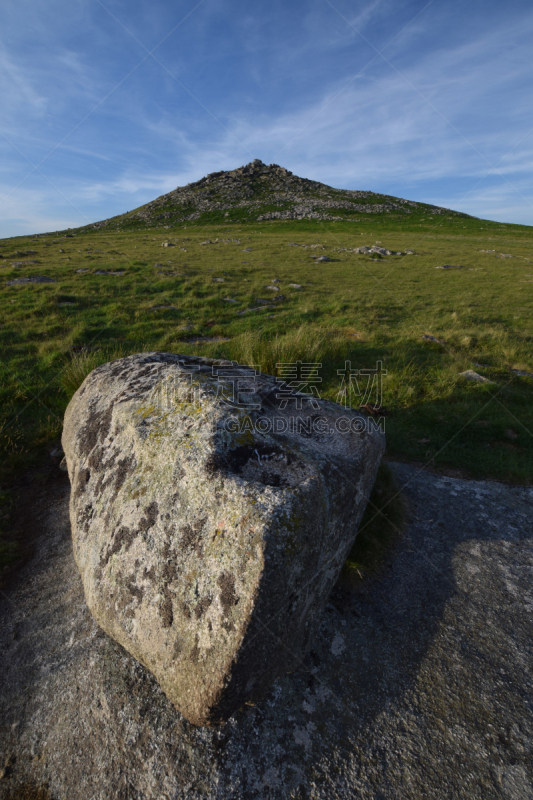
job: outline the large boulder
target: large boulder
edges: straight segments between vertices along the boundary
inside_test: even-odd
[[[65,415],[63,443],[72,488],[70,510],[74,552],[89,609],[101,627],[153,673],[170,700],[193,724],[211,725],[223,722],[246,701],[258,700],[278,676],[297,668],[311,643],[323,607],[354,540],[384,448],[384,435],[374,422],[347,408],[300,393],[270,377],[228,362],[159,353],[134,355],[99,367],[88,376],[70,402]]]

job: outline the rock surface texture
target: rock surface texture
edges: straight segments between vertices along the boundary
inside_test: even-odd
[[[311,644],[324,606],[354,539],[373,484],[384,447],[384,434],[357,412],[297,392],[269,377],[231,363],[151,352],[122,359],[95,369],[75,394],[65,414],[63,443],[72,489],[70,509],[74,554],[83,582],[87,604],[100,626],[155,675],[167,697],[195,725],[222,723],[245,702],[260,699],[278,676],[298,668]]]
[[[34,556],[0,596],[0,767],[10,764],[0,782],[0,800],[20,800],[25,797],[55,800],[344,800],[529,800],[533,795],[532,643],[533,489],[443,477],[400,463],[392,466],[409,504],[408,526],[382,574],[356,595],[333,594],[321,617],[318,634],[302,668],[278,679],[262,702],[242,708],[220,729],[193,727],[171,704],[152,675],[99,628],[89,612],[72,553],[68,507],[70,494],[67,478],[55,488],[48,485],[33,506]]]

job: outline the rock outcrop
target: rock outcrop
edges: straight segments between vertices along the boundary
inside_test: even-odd
[[[72,488],[70,508],[74,552],[89,609],[101,627],[153,673],[168,697],[189,720],[200,726],[223,722],[245,702],[260,699],[277,677],[296,668],[309,649],[323,608],[354,539],[385,446],[382,430],[356,412],[296,391],[272,378],[228,362],[158,353],[131,356],[97,368],[86,379],[67,408],[62,439]]]
[[[469,215],[435,206],[368,191],[336,189],[320,182],[303,178],[276,164],[267,165],[257,159],[247,165],[228,171],[217,171],[183,187],[179,187],[128,213],[92,224],[89,228],[110,228],[168,226],[190,222],[211,223],[215,222],[262,222],[274,220],[290,220],[309,219],[327,221],[351,220],[357,222],[360,214],[391,214],[400,215],[418,213],[465,217]]]

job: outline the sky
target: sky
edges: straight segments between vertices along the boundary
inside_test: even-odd
[[[3,0],[0,17],[0,238],[74,227],[126,212],[216,170],[236,168],[257,158],[286,167],[294,173],[339,188],[374,191],[452,208],[486,219],[533,225],[533,5],[527,0],[347,0],[153,0]]]

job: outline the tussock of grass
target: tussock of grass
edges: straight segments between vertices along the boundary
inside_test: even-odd
[[[242,364],[257,365],[263,373],[277,376],[281,373],[278,364],[287,364],[299,361],[307,363],[319,363],[326,367],[339,360],[347,349],[346,340],[340,337],[328,337],[327,331],[302,325],[295,330],[273,335],[264,329],[247,331],[233,340],[227,348],[230,357]]]
[[[110,348],[105,348],[99,349],[95,352],[87,351],[72,355],[60,375],[60,383],[69,401],[76,391],[90,373],[97,367],[108,362],[122,358],[135,352],[142,352],[143,348],[138,349],[134,347],[133,349],[120,346]]]

